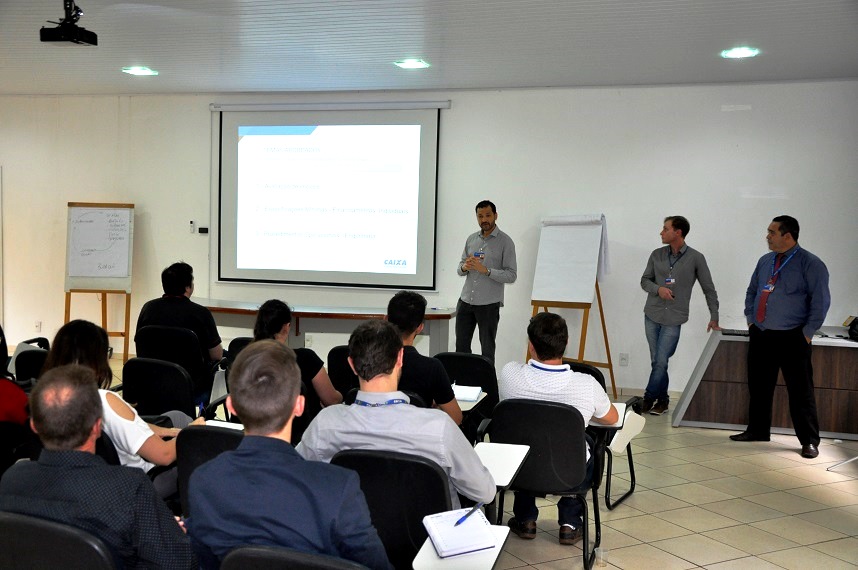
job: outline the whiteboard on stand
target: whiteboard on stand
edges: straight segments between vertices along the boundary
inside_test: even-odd
[[[543,219],[538,250],[531,300],[571,303],[593,303],[596,281],[607,271],[608,267],[606,222],[603,214],[552,217]]]
[[[65,290],[111,290],[131,292],[134,204],[87,203],[69,202],[68,210],[67,248]]]

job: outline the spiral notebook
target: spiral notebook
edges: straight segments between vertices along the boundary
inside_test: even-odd
[[[423,522],[438,556],[443,558],[496,547],[496,541],[489,522],[482,511],[477,511],[465,520],[462,524],[455,526],[456,522],[471,509],[460,509],[427,516],[423,518]]]

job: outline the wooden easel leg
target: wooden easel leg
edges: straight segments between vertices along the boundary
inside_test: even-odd
[[[617,397],[617,392],[615,380],[610,349],[608,339],[605,316],[604,314],[600,290],[598,280],[595,286],[599,311],[600,315],[607,360],[607,367],[610,374],[613,396],[615,400]]]
[[[64,324],[67,324],[70,320],[71,291],[65,293],[65,301],[64,320]]]
[[[589,319],[589,315],[590,311],[589,307],[584,309],[584,312],[582,322],[582,327],[579,345],[578,361],[583,363],[584,358]]]

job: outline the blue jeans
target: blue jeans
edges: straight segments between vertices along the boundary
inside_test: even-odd
[[[668,360],[675,352],[679,341],[681,325],[660,325],[645,315],[645,330],[651,357],[651,372],[645,392],[645,399],[669,403],[668,388],[669,383],[668,368]]]

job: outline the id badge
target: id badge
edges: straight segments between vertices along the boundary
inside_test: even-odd
[[[774,284],[770,283],[768,283],[763,287],[763,291],[769,292],[769,293],[773,292],[775,287]]]
[[[474,252],[473,256],[481,260],[484,259],[485,255],[485,252],[481,250],[479,251]]]
[[[671,277],[667,277],[669,278],[665,278],[665,286],[669,287],[673,285],[675,285],[676,279]]]

